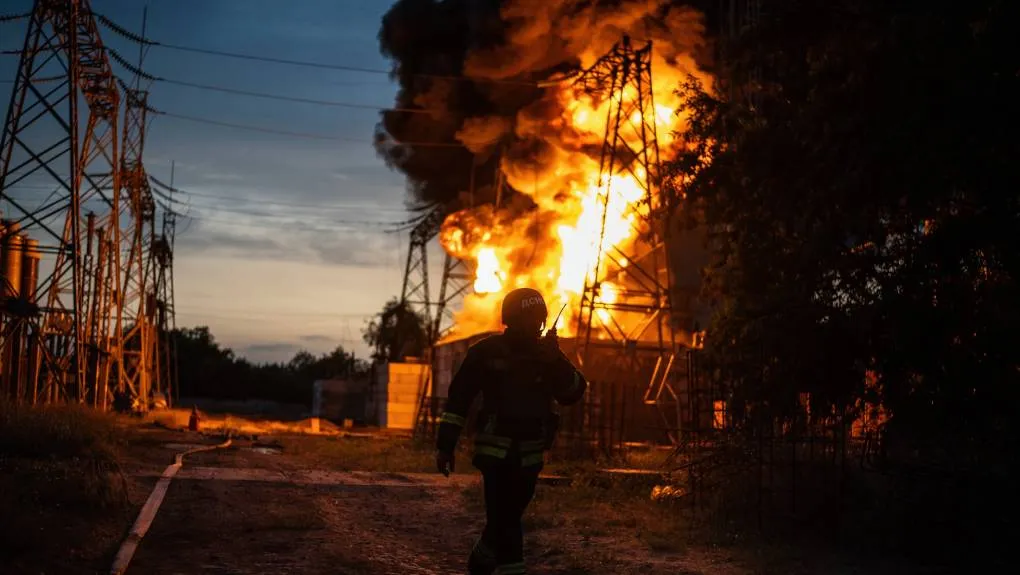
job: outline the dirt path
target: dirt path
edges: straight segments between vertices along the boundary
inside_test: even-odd
[[[462,476],[451,482],[435,474],[350,472],[308,469],[287,454],[270,455],[238,448],[193,456],[171,485],[163,506],[128,569],[128,574],[162,575],[206,573],[257,574],[348,574],[353,575],[464,574],[465,559],[483,520],[476,477]],[[650,575],[742,573],[732,565],[690,552],[654,552],[620,542],[612,527],[602,532],[584,532],[576,522],[554,520],[530,521],[528,543],[529,573],[605,575],[623,573]],[[540,486],[540,497],[555,498],[555,487]],[[136,470],[142,476],[152,471]]]
[[[166,502],[130,567],[129,573],[169,574],[202,573],[234,573],[239,574],[286,573],[455,573],[457,557],[452,549],[437,556],[435,550],[444,548],[435,533],[421,533],[402,517],[410,508],[420,508],[430,497],[420,492],[384,493],[374,488],[301,487],[248,481],[182,480],[172,486]]]

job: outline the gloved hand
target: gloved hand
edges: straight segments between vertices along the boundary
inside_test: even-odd
[[[436,456],[436,464],[438,472],[448,477],[450,473],[454,471],[455,465],[455,458],[452,452],[437,451]]]
[[[542,363],[548,364],[559,360],[563,355],[560,349],[558,339],[555,328],[551,328],[539,341],[539,355]]]

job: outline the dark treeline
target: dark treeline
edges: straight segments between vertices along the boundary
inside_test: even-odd
[[[237,400],[258,399],[310,405],[314,380],[364,378],[370,376],[372,364],[339,346],[330,352],[317,356],[307,351],[299,351],[287,362],[257,364],[236,355],[232,349],[221,346],[207,326],[177,329],[173,334],[178,360],[179,396]],[[424,319],[392,298],[363,329],[363,339],[372,349],[371,362],[398,361],[407,356],[420,356],[426,344]]]
[[[322,379],[360,377],[368,373],[369,366],[364,360],[360,360],[340,346],[328,353],[316,356],[306,351],[299,351],[286,363],[257,364],[238,356],[230,349],[221,346],[207,327],[180,328],[173,333],[178,359],[179,396],[237,400],[258,399],[310,405],[312,400],[312,385],[315,380]]]
[[[882,404],[886,415],[873,475],[858,482],[883,489],[867,493],[884,512],[870,527],[856,525],[857,534],[908,539],[931,558],[948,552],[962,557],[1006,539],[1016,531],[997,509],[1010,509],[1020,434],[1020,356],[1012,336],[1020,319],[1020,260],[1016,249],[1020,219],[1020,179],[1017,172],[1020,88],[1020,50],[1015,39],[1018,3],[989,0],[937,3],[848,0],[765,1],[760,25],[729,44],[720,88],[707,92],[693,82],[682,88],[693,116],[687,139],[700,145],[668,167],[665,175],[684,195],[689,227],[705,232],[714,262],[704,273],[703,295],[715,309],[706,351],[710,377],[734,408],[734,425],[748,438],[803,432],[806,411],[839,423],[855,418],[864,404]],[[809,393],[810,408],[799,405]]]

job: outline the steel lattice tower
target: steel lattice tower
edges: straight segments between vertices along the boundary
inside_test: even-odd
[[[154,331],[155,311],[155,267],[152,255],[152,248],[155,237],[155,203],[142,159],[144,149],[147,103],[147,92],[136,88],[125,88],[126,100],[123,143],[124,151],[121,165],[123,186],[127,208],[120,219],[126,235],[124,278],[124,315],[129,324],[123,334],[123,361],[121,365],[121,383],[133,397],[148,398],[151,392],[161,390],[155,369],[156,335]],[[142,401],[139,406],[147,407],[147,401]]]
[[[444,256],[443,271],[440,283],[438,298],[433,300],[431,296],[427,254],[428,245],[438,234],[444,220],[451,211],[440,207],[434,209],[420,221],[410,232],[410,239],[404,274],[401,301],[420,314],[425,318],[428,338],[431,345],[441,339],[452,326],[454,321],[453,310],[457,301],[467,293],[473,282],[474,274],[463,261],[448,254]]]
[[[428,268],[428,245],[438,232],[440,226],[445,215],[443,209],[435,208],[411,229],[408,252],[405,267],[401,297],[401,303],[420,315],[424,318],[430,344],[435,341],[434,334],[432,330],[432,306]]]
[[[155,312],[156,352],[154,369],[157,379],[157,389],[165,393],[168,404],[172,404],[178,391],[177,378],[177,359],[174,335],[176,328],[174,298],[173,253],[177,215],[171,205],[163,205],[162,224],[161,234],[154,235],[150,251],[154,269],[153,291],[155,300]],[[173,188],[168,185],[169,204],[173,202]]]
[[[30,401],[71,400],[106,406],[112,362],[120,360],[120,255],[118,141],[119,94],[88,0],[37,0],[32,10],[0,142],[0,206],[5,210],[4,243],[30,245],[30,250],[5,249],[5,289],[3,350],[19,347],[24,361],[16,368],[11,362],[4,365],[5,382],[16,387]],[[13,260],[30,261],[41,258],[38,277],[29,282]]]
[[[586,276],[578,317],[578,354],[586,370],[610,381],[638,380],[646,385],[645,402],[658,406],[671,439],[676,443],[681,422],[680,379],[686,373],[687,361],[677,361],[678,351],[674,333],[671,299],[671,275],[667,250],[668,220],[673,207],[667,195],[660,190],[659,159],[652,88],[651,43],[636,49],[629,38],[625,38],[578,79],[576,86],[598,100],[609,102],[606,129],[600,156],[598,200],[602,213],[602,227],[595,260]],[[630,205],[634,212],[635,241],[613,246],[604,243],[606,220],[612,206],[629,204],[621,196],[622,176],[632,181],[639,187],[640,199]]]
[[[451,304],[464,294],[470,286],[473,276],[461,260],[445,254],[438,299],[433,301],[431,296],[427,254],[429,244],[438,234],[442,224],[449,212],[445,207],[434,207],[411,231],[402,289],[401,302],[422,315],[425,320],[429,347],[426,360],[431,362],[431,351],[436,342],[440,340],[453,321]],[[431,377],[429,373],[420,381],[417,393],[417,408],[415,433],[427,433],[431,412],[426,403],[431,391]]]
[[[466,263],[460,259],[447,254],[444,258],[444,264],[439,296],[436,306],[436,316],[432,318],[433,323],[432,330],[436,335],[436,342],[447,334],[454,324],[454,310],[473,285],[474,271],[469,269]]]

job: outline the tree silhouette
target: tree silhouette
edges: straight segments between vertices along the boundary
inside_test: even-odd
[[[287,363],[254,364],[245,359],[236,357],[232,349],[220,347],[208,327],[176,329],[172,334],[175,340],[178,357],[180,396],[185,397],[203,397],[225,399],[262,399],[293,403],[307,403],[311,401],[313,381],[324,379],[362,378],[368,375],[368,365],[340,346],[328,353],[317,356],[305,350],[298,351]]]
[[[373,348],[372,359],[378,362],[396,362],[410,356],[421,356],[427,347],[428,341],[424,318],[413,310],[405,303],[400,302],[397,298],[391,298],[363,330],[363,340]]]

